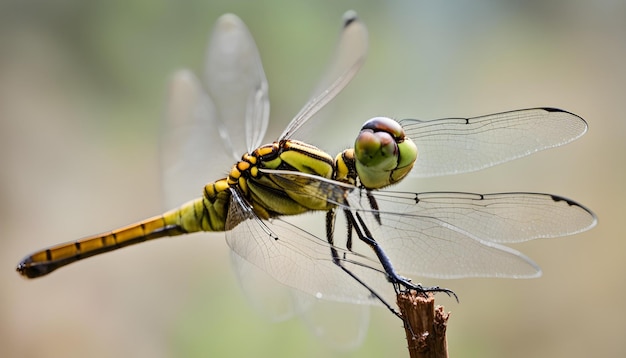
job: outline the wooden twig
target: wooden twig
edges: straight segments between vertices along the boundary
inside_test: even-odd
[[[402,292],[397,295],[397,303],[401,314],[404,318],[405,331],[408,344],[409,354],[411,358],[448,358],[446,334],[447,323],[450,313],[445,313],[442,305],[435,308],[434,301],[434,297],[430,292],[427,298],[421,294],[418,295],[416,291]]]

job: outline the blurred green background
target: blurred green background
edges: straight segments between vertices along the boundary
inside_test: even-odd
[[[594,210],[601,222],[593,231],[572,237],[531,242],[516,247],[540,263],[545,276],[534,280],[473,279],[435,282],[457,291],[461,304],[440,295],[436,300],[452,312],[448,335],[451,357],[617,357],[626,355],[626,259],[624,211],[626,167],[626,3],[622,1],[317,1],[106,1],[102,0],[0,1],[0,241],[0,356],[7,357],[270,357],[358,357],[407,356],[401,322],[384,310],[375,307],[364,346],[352,352],[337,352],[322,346],[298,319],[271,325],[249,307],[236,284],[222,233],[142,244],[71,266],[40,280],[24,281],[14,271],[15,263],[32,250],[121,226],[162,212],[158,156],[159,129],[168,78],[180,66],[200,70],[208,34],[216,18],[227,11],[237,13],[250,28],[260,50],[270,86],[272,121],[268,138],[274,138],[304,103],[323,69],[337,37],[341,16],[346,9],[355,9],[370,30],[370,55],[362,71],[344,93],[320,114],[320,118],[340,118],[350,126],[323,133],[319,146],[331,150],[349,147],[361,123],[373,116],[432,118],[481,114],[537,106],[554,106],[579,114],[589,122],[590,132],[576,143],[477,173],[426,180],[410,180],[401,188],[415,191],[456,190],[483,192],[518,191],[548,192],[574,198]]]

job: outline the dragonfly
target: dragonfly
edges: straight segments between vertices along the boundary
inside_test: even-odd
[[[452,290],[415,284],[409,276],[444,278],[485,277],[528,278],[540,276],[542,270],[528,257],[505,244],[577,234],[596,226],[596,216],[583,205],[559,195],[519,192],[484,194],[457,192],[407,192],[388,189],[408,177],[426,177],[471,172],[571,142],[587,132],[587,123],[575,114],[555,108],[531,108],[475,117],[428,120],[375,117],[365,122],[351,147],[334,156],[296,137],[306,124],[348,85],[364,63],[368,45],[367,29],[353,11],[344,15],[342,28],[331,64],[311,98],[275,141],[261,146],[269,121],[268,85],[256,44],[244,23],[231,13],[218,18],[207,51],[204,75],[201,80],[188,70],[181,70],[172,77],[164,137],[164,181],[172,198],[202,193],[200,197],[157,216],[118,229],[43,249],[25,257],[16,267],[24,278],[38,278],[76,261],[154,239],[206,231],[225,232],[227,242],[234,255],[288,287],[320,299],[357,304],[382,304],[395,313],[388,297],[398,291],[412,289],[422,293],[439,292],[455,295]],[[310,213],[319,213],[317,232],[300,226],[296,219]],[[207,176],[230,167],[227,176],[206,184]]]

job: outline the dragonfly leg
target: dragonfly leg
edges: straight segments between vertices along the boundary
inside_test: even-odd
[[[396,316],[401,319],[403,319],[399,312],[397,311],[376,292],[355,274],[343,265],[343,262],[347,261],[345,257],[341,258],[334,245],[334,235],[333,237],[336,211],[334,210],[328,210],[326,218],[326,226],[327,240],[331,247],[331,254],[333,262],[337,266],[351,277],[370,292],[371,295],[377,299],[390,311]],[[351,237],[349,237],[348,249],[351,250]],[[349,230],[349,236],[350,236],[352,230]],[[349,221],[348,225],[351,225]]]
[[[389,311],[402,320],[403,318],[400,313],[394,308],[386,301],[375,291],[371,288],[357,276],[352,272],[344,266],[343,267],[342,262],[335,248],[331,248],[331,252],[333,257],[333,262],[338,266],[351,277],[368,290],[372,296],[379,300]]]
[[[382,248],[375,240],[358,212],[353,212],[348,209],[344,209],[345,214],[350,224],[354,229],[359,239],[367,244],[373,250],[384,269],[388,279],[393,285],[396,293],[410,290],[414,290],[421,294],[426,296],[429,292],[435,293],[442,292],[454,298],[458,301],[458,296],[452,290],[435,286],[424,286],[411,282],[411,280],[398,274],[392,265],[391,261]]]

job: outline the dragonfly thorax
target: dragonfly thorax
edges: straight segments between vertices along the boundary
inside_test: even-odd
[[[334,161],[331,156],[314,146],[295,140],[285,140],[261,146],[252,152],[244,154],[239,162],[233,166],[226,181],[230,187],[235,187],[248,199],[256,213],[263,218],[267,218],[280,215],[293,215],[312,210],[329,210],[329,205],[325,200],[312,198],[308,195],[286,187],[284,181],[272,174],[264,173],[263,169],[290,171],[314,175],[329,179],[334,177]]]
[[[244,154],[238,163],[234,165],[229,173],[228,182],[231,185],[239,185],[241,179],[256,178],[262,176],[258,169],[266,169],[295,171],[319,176],[330,179],[333,178],[334,170],[334,161],[332,157],[323,151],[316,147],[296,140],[286,140],[264,145],[258,148],[251,153]]]

